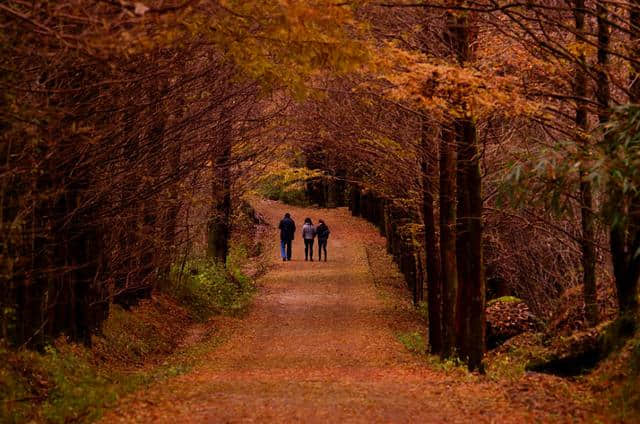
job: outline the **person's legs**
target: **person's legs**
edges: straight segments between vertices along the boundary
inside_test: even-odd
[[[292,240],[287,240],[286,243],[286,248],[287,252],[286,253],[288,262],[289,260],[290,262],[292,255]]]
[[[286,247],[286,242],[283,240],[281,240],[281,245],[280,243],[281,251],[281,257],[284,262],[287,258],[285,247]]]
[[[322,260],[322,252],[321,248],[322,242],[319,238],[318,240],[318,259],[319,261]]]
[[[309,245],[309,257],[310,261],[313,261],[313,253],[314,239],[310,239],[309,241],[308,239]]]
[[[305,254],[305,261],[307,261],[309,256],[309,240],[305,239],[304,238]]]
[[[327,261],[327,240],[322,240],[324,241],[319,242],[319,255],[321,255],[321,248],[324,252],[325,261]]]

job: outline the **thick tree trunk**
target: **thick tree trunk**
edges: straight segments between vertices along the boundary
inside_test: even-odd
[[[461,109],[465,116],[456,120],[455,131],[458,143],[457,170],[458,181],[456,186],[458,203],[457,216],[457,221],[456,264],[458,275],[458,291],[455,312],[458,352],[467,362],[470,369],[482,369],[482,360],[485,348],[485,301],[486,291],[485,287],[482,242],[482,213],[483,209],[481,179],[475,122],[467,105],[463,104]],[[472,60],[472,33],[469,15],[463,12],[457,15],[449,14],[448,37],[456,54],[459,66],[464,67]]]
[[[455,203],[456,183],[456,167],[455,134],[453,128],[443,127],[440,146],[440,188],[439,192],[440,206],[440,248],[442,279],[443,287],[442,294],[442,349],[441,356],[445,358],[450,357],[455,353],[456,338],[455,327],[458,285],[456,251],[456,207]]]
[[[471,370],[482,369],[482,361],[486,345],[485,336],[486,319],[485,314],[485,299],[486,293],[483,257],[482,232],[483,228],[482,219],[483,204],[482,195],[482,185],[475,123],[470,119],[465,119],[460,122],[458,165],[463,175],[464,187],[458,186],[459,199],[464,199],[463,210],[458,209],[458,234],[461,238],[462,242],[458,245],[462,252],[457,258],[466,262],[464,283],[460,279],[461,291],[465,297],[458,311],[462,317],[461,322],[464,329],[464,342],[459,346]]]
[[[640,276],[640,258],[636,254],[640,246],[640,197],[623,193],[621,188],[612,183],[608,188],[611,203],[621,209],[621,214],[627,216],[628,220],[620,220],[610,226],[610,244],[619,310],[621,316],[638,314],[638,280]],[[609,121],[610,107],[610,93],[608,73],[610,40],[609,17],[607,4],[601,0],[596,3],[597,11],[598,37],[598,62],[596,96],[598,104],[598,116],[601,126]],[[640,70],[637,61],[640,56],[640,1],[633,0],[630,5],[630,50],[629,54],[633,59],[630,64],[630,103],[637,103],[640,99],[640,82],[638,78]],[[604,139],[605,145],[612,145],[616,141]]]
[[[610,244],[613,263],[619,309],[620,315],[637,315],[639,307],[638,302],[638,281],[640,277],[640,255],[636,255],[640,248],[640,196],[636,195],[626,199],[620,187],[611,187],[612,204],[625,205],[628,218],[628,222],[618,224],[610,228]],[[629,54],[632,59],[630,63],[630,95],[629,102],[633,104],[640,103],[640,44],[640,0],[631,0],[630,5],[630,49]],[[599,33],[599,49],[602,42]],[[606,5],[599,4],[599,7],[606,7]]]
[[[637,222],[640,221],[640,216],[635,216],[636,223],[627,225],[621,224],[612,227],[610,234],[610,241],[619,310],[620,316],[633,315],[638,314],[638,281],[640,277],[640,257],[636,254],[640,248],[640,227]],[[636,213],[640,212],[640,199],[636,199],[631,207],[635,208]],[[619,190],[615,193],[621,201],[622,195]]]
[[[438,150],[429,145],[429,133],[427,125],[423,121],[421,134],[422,160],[423,213],[424,229],[424,237],[426,260],[427,300],[428,308],[429,330],[428,337],[431,353],[438,354],[442,351],[442,286],[440,257],[436,237],[436,227],[434,205],[435,180],[437,176],[437,162],[434,158],[431,150]]]
[[[595,220],[593,212],[593,200],[591,182],[587,180],[588,171],[581,165],[580,174],[580,203],[582,232],[581,246],[583,273],[583,292],[586,318],[591,327],[598,322],[598,310],[596,284],[596,272],[595,265],[596,261],[595,242]],[[587,109],[585,101],[586,95],[586,70],[587,62],[583,52],[578,57],[578,63],[575,70],[574,93],[576,100],[576,113],[575,120],[577,132],[578,144],[586,155],[590,147],[586,135],[588,131],[588,122]],[[574,12],[576,33],[576,41],[584,43],[584,0],[575,0]],[[602,75],[606,81],[606,74],[603,69],[598,69],[599,83]],[[606,66],[606,52],[604,62],[598,65]],[[599,26],[603,20],[598,19]],[[600,53],[597,58],[601,59]]]

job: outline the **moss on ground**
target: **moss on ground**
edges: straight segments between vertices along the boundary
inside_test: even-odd
[[[491,300],[487,302],[487,306],[489,306],[493,304],[498,302],[507,303],[518,303],[523,302],[523,300],[514,296],[504,296]]]

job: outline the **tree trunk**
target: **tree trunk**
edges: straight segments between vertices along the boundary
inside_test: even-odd
[[[350,208],[353,216],[361,216],[361,195],[360,190],[356,185],[352,185],[350,189]]]
[[[464,341],[460,348],[467,361],[470,370],[482,369],[482,361],[486,345],[485,336],[486,325],[485,308],[485,301],[486,291],[484,273],[482,234],[483,230],[482,217],[483,206],[482,193],[482,185],[475,123],[470,119],[465,119],[460,122],[460,131],[458,163],[463,175],[464,187],[458,186],[459,199],[464,199],[463,211],[458,210],[459,222],[458,230],[462,232],[462,241],[459,245],[463,252],[457,258],[466,262],[464,282],[460,281],[461,287],[460,292],[465,295],[463,305],[458,311],[462,316],[461,322],[464,328]]]
[[[456,182],[457,192],[456,253],[458,280],[458,290],[456,304],[456,346],[459,357],[465,360],[469,357],[470,317],[470,301],[472,288],[470,234],[469,224],[470,214],[470,190],[468,178],[470,155],[469,143],[465,140],[466,134],[467,120],[459,119],[455,121],[457,157]]]
[[[582,164],[580,170],[580,202],[582,233],[581,245],[583,274],[583,291],[586,319],[590,326],[597,324],[598,320],[598,310],[596,284],[596,274],[595,263],[596,263],[594,218],[593,209],[593,200],[591,183],[587,178],[588,172]],[[575,70],[574,93],[576,100],[576,113],[575,120],[577,132],[578,144],[582,149],[586,155],[590,148],[586,135],[588,131],[588,123],[587,108],[584,100],[586,96],[586,70],[587,62],[583,52],[578,57],[578,63]],[[576,33],[576,41],[584,43],[584,0],[576,0],[574,12]],[[606,74],[603,69],[598,69],[599,88],[601,84],[601,75],[605,79],[602,87],[606,87]],[[598,54],[599,66],[606,66],[606,51],[604,61],[600,63],[601,53]],[[603,23],[602,19],[598,18],[599,34]]]
[[[611,203],[623,211],[619,212],[629,218],[610,225],[610,244],[619,310],[621,316],[638,314],[638,280],[640,276],[640,259],[637,255],[640,244],[640,198],[636,195],[623,193],[622,188],[614,184],[610,184],[608,188]],[[597,1],[598,44],[598,64],[596,97],[598,105],[598,116],[601,126],[609,121],[610,91],[607,69],[609,62],[608,53],[610,41],[609,19],[607,5],[602,1]],[[638,43],[640,39],[640,4],[639,0],[633,0],[630,5],[630,28],[631,34],[629,55],[633,59],[630,63],[630,103],[638,103],[640,96],[639,68],[637,61],[640,55],[640,47]],[[604,145],[613,145],[616,141],[604,139]]]
[[[224,265],[229,251],[231,202],[231,181],[230,170],[232,147],[231,123],[225,122],[220,135],[220,143],[221,149],[216,152],[218,156],[211,161],[214,167],[212,171],[212,195],[214,204],[212,215],[209,221],[208,234],[208,253],[209,257]],[[224,113],[221,120],[226,121],[228,117]]]
[[[610,228],[610,243],[617,293],[620,316],[632,315],[638,315],[638,281],[640,277],[640,255],[636,255],[640,248],[640,196],[636,195],[626,198],[620,187],[612,187],[612,203],[618,205],[626,205],[627,210],[628,222],[620,223]],[[630,94],[629,103],[640,104],[640,50],[640,0],[631,0],[630,5],[630,49],[629,54],[632,59],[630,63]],[[599,33],[599,49],[602,42]],[[599,7],[606,7],[606,5],[599,5]]]
[[[456,163],[455,140],[453,128],[443,127],[440,148],[440,188],[439,192],[440,206],[440,245],[441,267],[443,288],[442,305],[442,348],[441,357],[446,358],[451,357],[454,353],[456,338],[455,330],[456,306],[458,286],[456,252],[456,207],[455,203],[456,183]]]
[[[456,120],[455,129],[458,150],[457,163],[457,197],[458,201],[457,222],[456,258],[459,284],[455,315],[457,335],[457,346],[462,358],[466,359],[469,369],[482,369],[482,360],[485,348],[485,299],[486,293],[484,275],[482,240],[482,212],[483,208],[481,179],[476,127],[471,111],[466,104],[461,104],[463,117]],[[464,68],[472,59],[472,32],[468,12],[455,15],[449,15],[448,36],[455,51],[459,65]]]
[[[422,161],[423,215],[424,227],[424,237],[426,260],[427,298],[428,308],[429,332],[428,337],[431,353],[438,354],[442,351],[442,284],[439,254],[436,237],[436,229],[433,193],[436,191],[434,181],[437,177],[437,166],[432,154],[429,144],[429,132],[426,124],[423,120],[421,133]]]

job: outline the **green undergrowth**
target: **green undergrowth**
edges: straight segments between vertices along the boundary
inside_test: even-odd
[[[155,335],[140,333],[139,314],[135,312],[119,312],[115,321],[109,320],[111,331],[119,330],[118,338],[107,335],[95,339],[92,348],[66,342],[62,337],[42,352],[10,349],[5,346],[0,347],[0,423],[45,422],[50,423],[91,422],[99,418],[105,410],[111,407],[124,395],[152,383],[186,372],[209,350],[220,340],[217,336],[211,336],[201,343],[179,350],[174,339],[173,352],[167,353],[172,342],[164,335]],[[162,321],[170,323],[174,317],[163,316]],[[154,342],[159,342],[158,346],[154,346]],[[105,358],[105,354],[114,354]]]
[[[487,306],[489,306],[498,302],[505,303],[518,303],[523,302],[523,300],[514,296],[504,296],[490,300],[487,302]]]
[[[16,351],[0,346],[0,400],[0,422],[7,423],[44,422],[49,423],[92,422],[101,417],[106,410],[114,406],[119,399],[126,394],[162,380],[185,373],[201,360],[204,354],[220,342],[220,337],[212,336],[203,342],[175,352],[163,358],[162,362],[156,362],[144,367],[130,368],[112,360],[102,360],[96,357],[96,352],[86,347],[67,343],[61,339],[41,353],[25,350]]]
[[[236,316],[247,309],[255,289],[252,280],[241,271],[248,260],[246,247],[241,243],[232,246],[226,268],[201,257],[185,261],[184,266],[174,265],[170,280],[149,300],[142,300],[139,305],[128,310],[113,304],[101,335],[93,337],[91,347],[68,343],[63,337],[40,352],[10,349],[0,343],[0,423],[45,422],[52,423],[93,422],[126,394],[188,371],[221,341],[222,336],[214,321],[205,321],[213,315],[220,314]],[[194,328],[198,331],[189,343],[182,343],[186,335],[192,333]]]
[[[426,345],[425,338],[417,331],[410,332],[402,332],[396,333],[396,337],[400,343],[402,343],[407,350],[413,353],[420,354],[425,353],[426,349]]]
[[[455,356],[448,358],[443,359],[437,355],[427,355],[427,361],[428,365],[433,369],[444,372],[453,374],[458,376],[462,376],[469,377],[473,375],[468,371],[466,363],[462,360]]]
[[[549,356],[549,349],[543,344],[543,333],[524,333],[509,340],[497,349],[488,353],[485,360],[487,378],[498,381],[506,379],[513,381],[520,379],[525,374],[527,365],[534,361],[540,361]]]
[[[429,367],[436,370],[448,373],[452,373],[459,376],[469,376],[465,362],[454,356],[450,358],[443,359],[436,355],[427,354],[427,341],[423,334],[419,331],[407,331],[405,332],[395,332],[396,339],[410,352],[424,359]]]
[[[164,290],[174,296],[187,306],[194,318],[203,321],[216,314],[238,315],[246,311],[248,307],[255,288],[252,280],[242,272],[242,267],[247,259],[247,252],[244,246],[232,247],[225,267],[207,258],[192,258],[172,267],[170,280]]]

